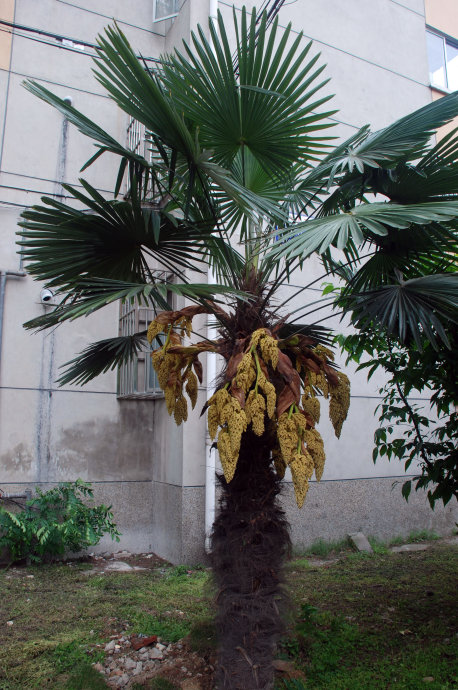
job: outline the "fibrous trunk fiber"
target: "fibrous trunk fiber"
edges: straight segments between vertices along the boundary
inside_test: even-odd
[[[286,599],[283,587],[282,571],[285,558],[290,548],[289,527],[277,497],[280,490],[280,482],[270,463],[268,440],[264,437],[259,438],[249,431],[244,434],[235,476],[229,484],[221,477],[222,493],[219,513],[214,523],[212,539],[212,555],[214,575],[218,589],[217,604],[217,627],[219,642],[217,685],[219,689],[244,690],[273,688],[273,657],[278,640],[283,630],[283,615]]]

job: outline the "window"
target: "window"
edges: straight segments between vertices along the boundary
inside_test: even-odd
[[[154,8],[153,21],[155,22],[162,21],[176,17],[178,13],[178,0],[154,0]]]
[[[431,86],[450,91],[458,90],[458,42],[451,38],[431,31],[427,31],[427,44]]]
[[[145,350],[129,361],[120,366],[118,372],[118,397],[124,398],[155,397],[162,394],[157,380],[157,376],[152,366],[149,354],[154,347],[154,342],[151,349],[146,345]],[[154,310],[140,305],[136,302],[125,301],[121,306],[119,331],[120,335],[128,335],[147,329],[149,324],[154,318]]]

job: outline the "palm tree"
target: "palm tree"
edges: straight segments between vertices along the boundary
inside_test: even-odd
[[[322,256],[326,268],[343,271],[332,252],[342,249],[347,266],[356,266],[361,247],[375,242],[376,250],[393,235],[401,241],[404,232],[426,239],[431,231],[438,253],[450,252],[458,209],[456,194],[442,191],[422,199],[370,203],[365,195],[379,172],[397,186],[393,172],[424,155],[432,131],[458,114],[458,95],[451,95],[372,135],[366,127],[331,151],[325,97],[314,97],[324,84],[317,56],[309,59],[310,45],[301,48],[301,34],[291,42],[291,27],[279,32],[277,20],[268,31],[265,14],[259,24],[243,10],[239,26],[234,13],[235,55],[220,15],[217,30],[210,24],[211,46],[200,28],[191,48],[166,58],[153,72],[137,57],[119,29],[110,27],[100,40],[95,75],[120,108],[146,126],[151,142],[151,161],[128,150],[73,107],[33,81],[26,88],[61,111],[81,132],[94,140],[98,150],[85,167],[107,151],[121,157],[114,200],[107,200],[82,179],[84,193],[66,184],[66,190],[84,209],[43,197],[43,205],[24,211],[20,243],[31,274],[62,296],[61,303],[51,312],[25,324],[27,328],[43,329],[93,312],[116,300],[136,300],[155,306],[156,316],[146,332],[95,342],[71,361],[59,381],[82,384],[135,355],[148,341],[159,344],[151,355],[168,408],[178,424],[187,419],[187,396],[194,406],[202,372],[201,353],[214,352],[221,356],[222,366],[214,394],[207,403],[209,432],[216,441],[222,466],[220,510],[213,529],[212,556],[217,587],[217,625],[220,643],[218,680],[219,688],[272,688],[272,656],[282,628],[283,603],[282,565],[289,548],[288,524],[277,498],[286,467],[290,468],[299,507],[303,503],[312,473],[320,480],[326,458],[318,429],[321,395],[329,399],[329,413],[338,436],[349,406],[349,380],[333,362],[328,330],[318,324],[303,322],[301,311],[289,316],[274,300],[279,289],[313,252]],[[420,324],[433,313],[438,319],[448,315],[448,284],[441,283],[421,312]],[[217,338],[188,341],[194,316],[206,313],[217,326]],[[365,277],[349,297],[355,313],[362,311],[364,294],[375,285]],[[188,270],[203,272],[210,265],[218,282],[189,283]],[[175,276],[174,282],[159,282],[151,268],[153,260]],[[166,300],[167,289],[192,303],[174,311]],[[117,199],[126,176],[129,191]]]

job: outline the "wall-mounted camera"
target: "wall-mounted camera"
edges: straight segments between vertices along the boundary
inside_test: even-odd
[[[43,288],[40,293],[40,298],[42,303],[47,304],[53,304],[53,301],[54,295],[53,291],[47,288]]]

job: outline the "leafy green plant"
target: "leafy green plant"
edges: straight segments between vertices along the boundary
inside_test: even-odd
[[[114,522],[111,508],[102,504],[97,506],[89,505],[83,501],[93,498],[93,491],[90,484],[79,479],[72,483],[63,483],[45,492],[37,488],[37,495],[26,503],[24,509],[16,513],[7,510],[0,506],[0,549],[5,548],[13,562],[25,558],[35,562],[40,562],[49,557],[61,556],[68,552],[76,552],[98,543],[104,534],[109,534],[114,540],[119,541],[119,533]]]
[[[417,461],[420,465],[420,472],[402,484],[402,494],[407,501],[413,485],[417,489],[425,489],[432,509],[438,499],[445,504],[458,495],[458,415],[455,407],[458,400],[456,349],[458,342],[451,329],[443,332],[449,343],[430,343],[425,336],[419,345],[415,340],[403,344],[389,337],[386,332],[374,326],[354,335],[338,336],[337,340],[350,359],[358,363],[358,370],[368,369],[368,380],[380,367],[388,374],[388,381],[378,390],[383,399],[378,408],[380,425],[374,435],[373,462],[382,457],[403,461],[406,473]],[[425,410],[425,401],[417,401],[420,397],[430,396],[431,412]]]

